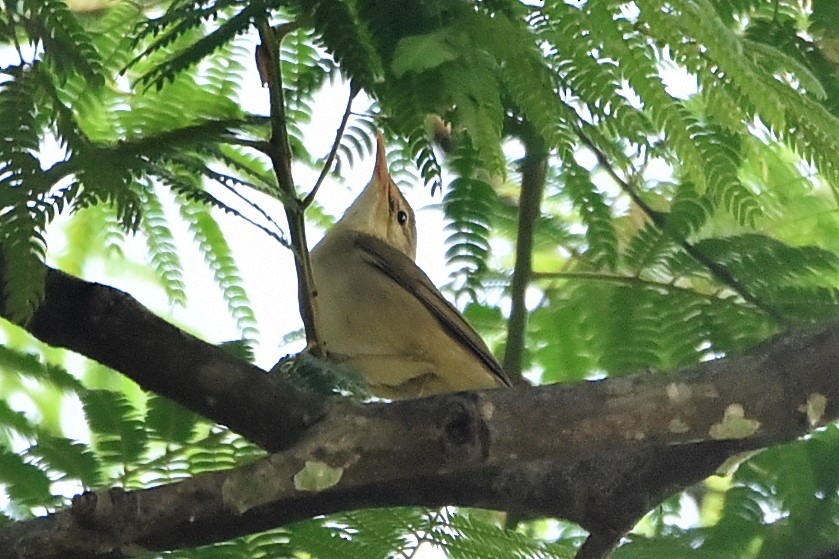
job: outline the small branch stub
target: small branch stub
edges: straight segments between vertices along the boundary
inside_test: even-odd
[[[443,400],[443,408],[439,413],[442,441],[445,452],[452,462],[461,464],[470,461],[484,461],[489,454],[490,433],[481,411],[481,407],[489,404],[483,401],[480,395],[476,393],[459,393]]]

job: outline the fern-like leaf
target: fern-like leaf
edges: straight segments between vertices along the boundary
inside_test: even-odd
[[[588,172],[573,159],[565,159],[563,163],[565,186],[564,192],[570,197],[579,212],[583,222],[587,226],[586,235],[589,245],[587,256],[588,260],[596,267],[602,266],[611,270],[616,267],[618,258],[617,237],[609,207],[606,203],[602,194],[594,185]]]
[[[87,488],[98,487],[102,481],[102,473],[99,461],[88,445],[77,442],[61,437],[42,435],[38,437],[37,444],[31,447],[26,451],[26,455],[32,457],[34,463],[46,471],[54,472],[62,476],[77,479]]]
[[[139,229],[144,233],[149,251],[149,259],[168,296],[171,303],[182,305],[186,304],[186,289],[183,279],[181,263],[172,233],[168,226],[162,203],[152,189],[150,184],[141,194],[144,210]]]
[[[242,286],[242,280],[228,244],[218,224],[212,217],[206,207],[191,203],[184,203],[181,207],[181,214],[188,223],[191,231],[208,265],[211,269],[217,284],[221,290],[230,312],[245,339],[254,338],[257,334],[255,317],[245,291]]]
[[[450,221],[445,228],[450,231],[447,241],[449,247],[445,255],[450,265],[457,265],[455,276],[463,279],[465,283],[462,288],[474,297],[482,276],[485,271],[490,248],[489,244],[490,222],[497,196],[489,184],[479,179],[463,177],[454,180],[449,186],[449,190],[443,200],[443,205],[446,216]]]
[[[166,398],[159,396],[152,396],[147,403],[146,427],[150,430],[151,436],[167,443],[185,443],[191,439],[200,417],[178,404]]]
[[[360,88],[369,89],[384,74],[382,61],[372,44],[371,31],[356,16],[348,3],[342,0],[298,0],[303,13],[310,14],[314,21],[315,28],[319,31],[321,40],[337,62],[342,72]]]
[[[26,506],[42,506],[52,504],[54,500],[51,493],[49,478],[45,472],[32,464],[23,460],[20,456],[0,447],[0,482],[9,498]]]
[[[31,379],[42,385],[50,386],[64,392],[78,392],[84,390],[83,384],[63,367],[45,360],[35,353],[29,353],[0,344],[0,369],[5,374],[12,374]]]
[[[206,16],[218,17],[222,12],[221,8],[235,4],[241,6],[240,10],[224,20],[215,29],[177,50],[165,60],[159,63],[140,76],[138,82],[143,85],[161,88],[168,82],[174,81],[179,74],[193,67],[219,49],[228,44],[237,36],[249,30],[254,23],[267,18],[266,2],[259,1],[246,3],[225,1],[216,3],[210,10],[198,10],[195,15],[184,17],[180,7],[174,6],[156,22],[149,22],[144,33],[139,35],[140,39],[156,34],[160,34],[145,50],[129,63],[129,68],[148,57],[150,53],[160,51],[165,47],[182,38],[188,29],[199,27]]]
[[[90,390],[81,394],[85,415],[92,433],[96,452],[104,463],[127,465],[136,463],[147,447],[148,438],[137,409],[124,394],[105,390]]]
[[[31,26],[29,30],[32,39],[44,41],[45,62],[56,69],[59,76],[63,78],[78,73],[91,83],[100,86],[104,84],[102,62],[92,37],[88,34],[64,1],[60,0],[42,0],[44,1],[24,2],[24,6],[30,8]]]

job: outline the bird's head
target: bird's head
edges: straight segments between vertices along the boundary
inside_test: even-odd
[[[371,180],[335,225],[336,228],[343,228],[361,232],[380,238],[407,255],[414,261],[416,254],[416,226],[414,212],[389,174],[384,143],[381,133],[377,133],[377,151],[375,168]]]

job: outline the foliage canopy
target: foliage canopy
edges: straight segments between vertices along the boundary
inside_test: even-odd
[[[270,135],[269,118],[242,109],[243,74],[253,71],[254,30],[269,23],[278,32],[290,146],[296,162],[319,169],[322,164],[308,147],[303,129],[317,109],[314,96],[325,87],[362,90],[337,150],[336,177],[371,152],[375,128],[387,131],[396,176],[442,190],[453,292],[467,296],[466,315],[502,351],[516,238],[527,160],[545,160],[547,174],[533,227],[531,288],[539,297],[530,304],[520,368],[545,383],[672,368],[743,351],[785,327],[834,317],[839,309],[839,14],[832,0],[635,0],[590,0],[522,3],[514,0],[176,0],[169,2],[103,2],[87,12],[81,2],[0,0],[0,241],[6,266],[5,304],[23,324],[43,299],[45,259],[75,274],[96,260],[118,261],[128,235],[145,240],[149,267],[173,304],[185,304],[189,285],[173,230],[173,219],[185,222],[246,342],[258,340],[254,309],[220,221],[247,218],[282,244],[287,238],[268,213],[264,195],[288,203],[262,150]],[[8,498],[3,508],[6,519],[24,518],[66,504],[68,493],[109,484],[140,488],[245,463],[262,452],[239,437],[155,395],[37,343],[7,323],[0,355],[0,480]],[[691,555],[770,558],[818,552],[839,543],[839,434],[832,426],[808,439],[754,456],[734,473],[672,498],[650,513],[614,556],[621,558]],[[211,557],[292,555],[385,557],[408,552],[424,541],[444,547],[451,557],[572,556],[582,532],[560,521],[522,522],[516,531],[500,529],[497,517],[478,511],[400,509],[346,513],[171,556]],[[91,440],[77,441],[64,428],[60,408],[69,400],[80,401]],[[69,215],[65,256],[49,254],[45,231],[59,214]],[[317,204],[308,212],[328,224]]]

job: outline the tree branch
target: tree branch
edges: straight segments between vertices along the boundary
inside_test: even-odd
[[[324,414],[325,406],[322,402],[254,366],[233,357],[220,348],[198,339],[156,316],[126,293],[101,284],[88,282],[47,267],[44,300],[24,328],[31,334],[47,344],[68,349],[93,359],[126,375],[145,389],[170,398],[206,417],[227,426],[265,448],[275,450],[287,447]],[[0,251],[0,284],[5,284],[5,261]],[[0,316],[11,319],[4,302],[0,300]]]
[[[294,251],[296,273],[298,281],[298,302],[309,348],[321,355],[320,337],[317,330],[317,315],[315,290],[305,233],[304,206],[297,196],[291,168],[292,157],[286,123],[285,105],[279,55],[279,45],[284,34],[296,28],[297,24],[293,23],[276,30],[265,20],[258,27],[261,43],[258,47],[257,58],[261,75],[269,90],[271,118],[270,158],[276,175],[289,226],[289,234]]]
[[[623,275],[607,273],[559,271],[560,272],[532,272],[532,280],[573,280],[610,283],[645,287],[652,290],[666,291],[672,293],[689,294],[698,298],[704,298],[711,301],[719,301],[725,299],[718,293],[705,293],[693,288],[683,287],[671,282],[666,283],[642,278],[634,275]]]
[[[231,403],[247,413],[245,431],[258,440],[287,444],[283,451],[251,465],[142,491],[112,490],[81,496],[69,510],[0,528],[0,548],[11,551],[9,557],[123,557],[121,549],[137,545],[159,551],[221,540],[321,514],[372,506],[456,504],[504,509],[521,514],[560,516],[577,522],[606,541],[621,534],[662,497],[706,476],[731,453],[791,440],[839,415],[839,323],[809,334],[795,333],[777,339],[743,356],[703,363],[663,375],[644,374],[589,383],[442,395],[434,398],[362,405],[341,401],[331,406],[315,424],[306,413],[318,407],[299,407],[293,424],[275,406],[299,405],[303,398],[288,386],[267,382],[252,391],[248,384],[268,377],[153,317],[133,315],[139,306],[129,297],[102,296],[110,289],[49,271],[47,299],[27,328],[47,342],[70,348],[124,370],[144,386],[215,417]],[[305,491],[297,475],[310,463],[324,464],[341,474],[336,484],[321,491]],[[194,355],[199,351],[213,356],[202,360]],[[216,398],[226,403],[207,405]]]
[[[839,324],[832,324],[813,334],[789,334],[740,357],[706,362],[665,375],[646,374],[580,384],[456,394],[384,404],[323,403],[159,319],[123,292],[47,269],[45,300],[24,328],[44,342],[80,353],[118,370],[148,389],[228,426],[266,448],[284,451],[252,465],[139,492],[114,490],[82,498],[70,510],[0,528],[0,549],[15,551],[8,557],[121,557],[112,550],[132,544],[163,550],[216,541],[321,514],[372,506],[456,504],[504,509],[523,515],[550,515],[574,520],[597,536],[593,543],[614,541],[662,497],[706,476],[731,453],[788,441],[839,415]],[[342,473],[339,483],[321,492],[302,491],[295,484],[295,476],[308,462],[323,463]],[[0,283],[6,276],[0,257]]]
[[[527,322],[526,291],[531,280],[532,268],[533,237],[540,214],[546,178],[548,153],[544,142],[529,125],[521,126],[520,136],[525,146],[525,154],[521,165],[522,177],[521,194],[519,202],[518,230],[516,238],[516,257],[511,286],[511,306],[503,368],[511,378],[521,380]]]

